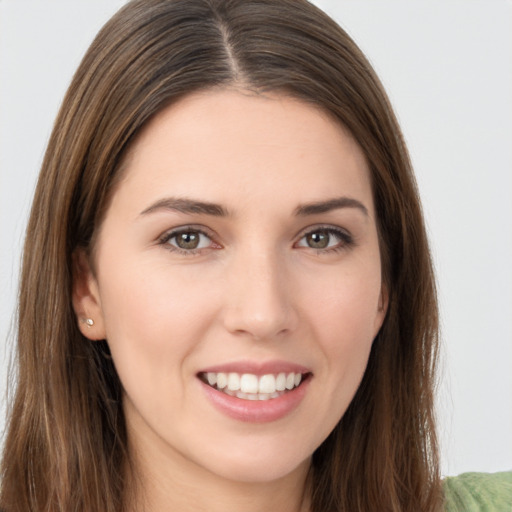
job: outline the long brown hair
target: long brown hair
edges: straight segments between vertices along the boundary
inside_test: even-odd
[[[349,129],[362,148],[369,164],[378,222],[384,280],[390,295],[386,320],[373,345],[366,373],[353,401],[336,428],[314,454],[311,472],[313,512],[436,511],[440,506],[440,487],[433,407],[438,320],[434,279],[417,189],[400,129],[382,86],[363,54],[346,33],[320,10],[303,0],[134,0],[122,8],[101,30],[80,64],[60,109],[42,166],[27,231],[23,259],[19,306],[16,389],[11,407],[1,469],[0,506],[8,512],[92,511],[117,512],[123,511],[124,477],[129,458],[119,379],[110,358],[107,342],[92,342],[81,336],[71,302],[73,254],[78,247],[90,250],[119,174],[123,155],[145,123],[165,106],[196,90],[233,85],[258,92],[279,91],[323,108]]]

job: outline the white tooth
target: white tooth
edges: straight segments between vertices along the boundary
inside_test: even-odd
[[[230,396],[235,396],[236,391],[230,390],[227,388],[226,388],[222,391],[226,394]]]
[[[240,381],[240,390],[245,393],[258,393],[258,376],[251,374],[242,374]]]
[[[237,373],[229,373],[228,376],[228,383],[227,385],[229,390],[236,391],[240,389],[240,375]]]
[[[275,392],[271,394],[270,393],[270,397],[271,399],[278,398],[280,396],[280,392],[279,394],[277,391]]]
[[[270,395],[267,393],[259,393],[258,396],[258,400],[262,401],[264,400],[268,400],[270,399]]]
[[[287,375],[286,380],[286,389],[290,390],[294,388],[295,374],[293,373],[291,373]]]
[[[217,388],[220,389],[224,389],[227,385],[228,381],[227,374],[222,372],[217,374]]]
[[[284,373],[280,373],[277,375],[276,382],[276,390],[279,391],[284,391],[286,387],[286,374]]]
[[[297,387],[300,383],[302,379],[302,374],[298,373],[296,373],[294,379],[294,386]]]
[[[241,392],[243,391],[239,391],[237,392],[236,393],[236,397],[242,399],[247,399],[248,396],[247,393]]]
[[[261,393],[267,394],[272,393],[276,391],[276,380],[274,375],[270,374],[267,374],[260,377],[259,382],[259,386],[258,390],[260,394]]]
[[[212,372],[208,372],[207,375],[207,380],[210,386],[214,386],[217,382],[217,374]]]
[[[248,394],[247,397],[248,400],[258,400],[258,395],[256,394]]]

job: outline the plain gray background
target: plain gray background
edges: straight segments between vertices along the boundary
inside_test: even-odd
[[[401,122],[419,181],[438,274],[444,345],[438,409],[443,474],[454,474],[466,471],[496,471],[512,468],[512,2],[503,0],[420,1],[320,0],[315,2],[336,18],[367,54],[384,83]],[[37,174],[57,109],[76,66],[98,29],[124,1],[118,0],[0,0],[0,342],[12,339],[11,320],[15,305],[21,242]],[[0,391],[4,389],[10,340],[1,353]]]

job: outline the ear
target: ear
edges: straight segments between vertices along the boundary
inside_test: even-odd
[[[103,315],[98,285],[95,277],[92,271],[88,256],[84,249],[77,249],[73,254],[72,297],[73,306],[77,319],[79,329],[84,336],[91,340],[101,340],[106,338]]]
[[[389,302],[389,294],[387,286],[382,282],[379,298],[375,320],[374,331],[374,338],[376,337],[383,323],[387,313]]]

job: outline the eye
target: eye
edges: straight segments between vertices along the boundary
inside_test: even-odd
[[[331,228],[318,228],[304,234],[297,244],[297,247],[304,247],[319,250],[329,251],[332,250],[339,250],[345,248],[353,243],[352,237],[347,233],[339,229]]]
[[[164,235],[159,242],[164,245],[170,246],[169,249],[192,254],[196,251],[212,247],[213,243],[210,237],[201,231],[196,229],[187,228],[177,231],[173,231]]]

